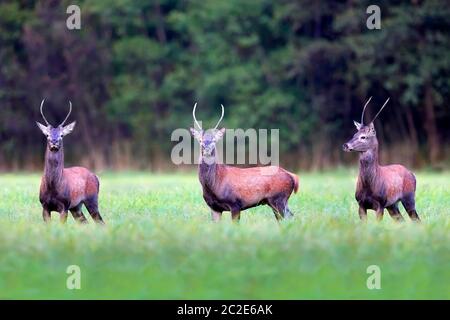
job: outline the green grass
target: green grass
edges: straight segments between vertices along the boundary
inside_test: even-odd
[[[244,211],[239,225],[232,225],[229,213],[225,213],[221,224],[210,223],[209,211],[202,198],[200,185],[195,175],[153,175],[145,173],[101,174],[100,209],[108,226],[102,228],[91,223],[85,226],[76,225],[70,216],[67,225],[60,225],[55,212],[51,225],[43,225],[38,197],[40,175],[0,175],[0,298],[51,299],[113,298],[146,299],[233,299],[332,299],[339,298],[362,299],[450,298],[450,174],[418,173],[417,209],[423,223],[419,225],[410,222],[395,224],[386,213],[382,223],[376,223],[373,212],[369,211],[369,222],[365,225],[360,223],[354,198],[355,172],[343,171],[323,174],[300,174],[300,192],[290,198],[290,207],[295,215],[295,219],[277,224],[270,208],[264,206]],[[67,290],[66,285],[66,267],[73,264],[81,266],[82,290]],[[366,268],[373,263],[381,268],[381,290],[368,290]]]

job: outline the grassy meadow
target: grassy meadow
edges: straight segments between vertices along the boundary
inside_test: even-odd
[[[0,298],[49,299],[236,299],[363,299],[450,298],[450,173],[418,173],[417,209],[423,224],[412,224],[401,207],[407,223],[395,224],[386,212],[382,223],[376,223],[374,213],[369,210],[369,223],[360,224],[354,193],[356,171],[337,171],[329,173],[300,173],[300,192],[290,198],[290,207],[295,215],[294,219],[277,224],[270,207],[264,206],[243,211],[239,225],[232,225],[229,213],[224,213],[222,223],[211,223],[208,208],[203,200],[200,185],[195,174],[154,175],[147,173],[101,173],[100,210],[107,224],[103,227],[95,226],[85,209],[90,224],[77,226],[70,215],[66,225],[60,225],[58,215],[53,212],[51,225],[44,225],[38,198],[40,174],[0,174]],[[66,267],[77,264],[81,269],[81,290],[67,290],[66,285]],[[366,284],[368,276],[366,270],[369,265],[378,265],[381,269],[381,290],[368,290]]]

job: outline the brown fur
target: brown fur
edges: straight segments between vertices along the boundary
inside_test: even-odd
[[[99,190],[99,182],[97,176],[84,167],[73,167],[69,168],[63,168],[63,177],[61,182],[61,186],[65,186],[62,188],[67,188],[68,193],[70,197],[70,203],[66,210],[74,208],[87,199],[93,197],[98,196]],[[40,195],[50,192],[49,183],[47,183],[45,175],[41,179]],[[63,193],[67,191],[62,192]]]
[[[379,166],[381,180],[383,180],[386,187],[386,198],[388,206],[393,204],[397,202],[402,198],[404,194],[411,193],[415,193],[416,185],[415,178],[413,174],[407,169],[401,165],[390,165],[386,166]]]
[[[297,192],[298,188],[298,177],[282,168],[274,166],[249,168],[239,168],[215,163],[215,151],[212,155],[214,160],[205,162],[202,156],[199,166],[199,179],[203,189],[203,196],[205,201],[212,211],[212,216],[213,220],[219,220],[224,211],[231,211],[234,222],[240,220],[240,211],[253,207],[267,204],[272,208],[277,220],[293,216],[287,205],[288,200],[292,192]]]
[[[401,202],[411,219],[415,221],[421,221],[415,209],[415,202],[416,180],[414,174],[403,166],[399,164],[383,166],[379,165],[378,158],[378,142],[373,124],[362,126],[356,123],[358,131],[350,141],[343,145],[344,151],[355,151],[360,152],[360,165],[355,197],[359,205],[359,215],[362,220],[366,220],[367,216],[367,209],[371,209],[376,211],[377,220],[383,219],[384,209],[387,209],[392,218],[397,221],[402,221],[403,219],[398,208],[398,202]]]
[[[64,158],[62,140],[58,151],[51,151],[48,144],[45,159],[45,163],[44,174],[41,180],[40,193],[39,198],[43,208],[43,217],[46,222],[50,220],[52,211],[59,212],[63,224],[66,220],[69,209],[76,220],[82,223],[87,221],[81,210],[82,205],[85,205],[93,219],[97,222],[103,224],[103,220],[98,210],[99,181],[96,175],[85,168],[81,167],[64,168]]]
[[[240,168],[228,166],[219,166],[217,175],[220,182],[216,187],[215,191],[222,194],[226,188],[232,189],[242,202],[242,207],[249,207],[264,200],[275,196],[281,192],[287,193],[290,195],[292,191],[297,192],[298,188],[298,177],[282,168],[273,166],[262,168],[273,171],[273,175],[264,175],[264,171],[260,167],[250,168]]]
[[[414,175],[407,169],[403,165],[378,166],[376,179],[369,181],[365,181],[362,170],[358,177],[356,195],[360,194],[368,188],[373,195],[379,195],[380,201],[385,208],[395,204],[408,194],[414,194],[416,189],[416,183]],[[371,206],[370,209],[374,209]]]
[[[203,198],[212,211],[211,214],[214,221],[220,220],[224,211],[231,211],[233,221],[239,221],[241,211],[252,207],[266,204],[271,207],[277,220],[293,216],[287,205],[288,200],[292,192],[297,192],[299,183],[296,175],[276,166],[245,168],[238,168],[216,163],[216,143],[224,136],[225,128],[216,130],[224,114],[224,108],[222,104],[222,115],[215,127],[209,132],[202,129],[195,117],[196,103],[193,109],[193,118],[199,129],[190,128],[191,133],[200,145],[201,152],[199,164],[199,179],[203,189]]]

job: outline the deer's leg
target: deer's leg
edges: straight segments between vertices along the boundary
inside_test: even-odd
[[[51,217],[50,211],[45,208],[43,208],[43,218],[44,222],[48,223],[49,221],[50,223]]]
[[[279,196],[268,199],[268,203],[271,208],[273,209],[275,216],[277,220],[281,220],[283,218],[288,218],[292,216],[292,214],[289,210],[287,206],[287,198],[282,196]]]
[[[273,212],[275,217],[277,220],[278,221],[279,221],[283,218],[281,214],[274,208],[272,207]]]
[[[93,197],[84,201],[84,206],[85,205],[89,213],[95,222],[99,223],[100,224],[105,224],[99,212],[98,207],[98,201],[97,197]]]
[[[272,200],[269,199],[268,201],[268,205],[272,208],[274,215],[278,222],[279,221],[283,219],[283,215],[282,214],[277,207],[272,201]]]
[[[415,197],[413,193],[407,195],[401,199],[402,204],[407,212],[411,220],[416,222],[420,222],[420,219],[415,209]]]
[[[288,218],[292,218],[294,216],[293,212],[289,209],[288,204],[289,198],[292,194],[292,193],[288,195],[285,201],[286,213],[286,217]]]
[[[359,208],[359,212],[358,210],[359,216],[361,221],[366,222],[367,220],[367,209],[360,205]]]
[[[218,212],[213,210],[211,210],[211,217],[213,222],[219,222],[221,220],[222,216],[222,212]]]
[[[380,206],[376,209],[376,220],[379,222],[381,222],[383,218],[384,212],[384,208]]]
[[[415,209],[413,210],[407,211],[408,214],[412,221],[416,222],[420,222],[421,221],[420,218],[417,213]]]
[[[271,198],[267,199],[267,203],[272,209],[275,217],[277,221],[280,221],[283,217],[281,213],[279,212],[274,199],[269,199]]]
[[[401,214],[398,208],[397,204],[395,204],[393,205],[387,208],[387,209],[390,215],[395,221],[399,222],[403,222],[404,220],[404,219]]]
[[[240,211],[238,210],[233,210],[231,211],[232,221],[235,222],[239,222],[240,220]]]
[[[286,204],[285,209],[285,215],[284,213],[285,218],[292,218],[294,216],[292,212],[290,210]]]
[[[278,222],[279,221],[284,218],[283,217],[276,207],[274,201],[273,203],[273,199],[267,199],[267,203],[272,209],[274,216],[275,214],[275,220],[276,218]]]
[[[81,204],[76,207],[71,209],[70,210],[70,211],[74,219],[75,220],[80,223],[87,223],[87,220],[83,213],[82,214]]]
[[[65,211],[60,212],[60,222],[63,224],[65,224],[67,220],[68,215],[68,211],[64,210]]]

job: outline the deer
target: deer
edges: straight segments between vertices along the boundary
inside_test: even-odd
[[[72,104],[69,100],[69,111],[62,123],[55,127],[48,122],[43,111],[43,107],[45,99],[43,99],[40,106],[40,112],[45,123],[44,125],[36,121],[37,126],[46,137],[47,141],[45,156],[44,172],[41,181],[39,199],[43,209],[43,218],[44,222],[50,222],[51,218],[51,212],[55,211],[60,214],[60,221],[64,224],[67,220],[69,209],[75,221],[82,223],[87,223],[87,220],[82,211],[82,205],[84,204],[95,223],[104,224],[98,208],[99,180],[95,174],[83,167],[78,167],[64,168],[64,160],[63,137],[72,132],[75,126],[76,122],[65,125],[72,111]]]
[[[359,216],[362,221],[367,221],[367,209],[375,210],[377,222],[383,220],[384,208],[388,211],[393,220],[401,223],[404,219],[399,210],[398,203],[401,202],[412,221],[421,222],[416,210],[415,203],[416,179],[413,173],[401,164],[385,165],[380,165],[378,158],[378,142],[374,122],[378,116],[387,104],[390,98],[389,97],[369,124],[364,124],[364,115],[366,108],[372,97],[370,97],[364,106],[361,117],[361,122],[353,121],[357,131],[349,141],[343,144],[343,150],[346,152],[359,152],[359,172],[356,189],[355,198],[359,205]]]
[[[292,218],[293,214],[288,207],[288,200],[292,193],[297,193],[299,185],[298,176],[278,166],[253,167],[249,168],[240,168],[218,163],[216,155],[216,143],[224,136],[225,128],[217,129],[224,115],[224,106],[222,105],[222,115],[214,128],[204,131],[195,116],[197,104],[196,102],[193,109],[194,128],[190,128],[190,132],[200,145],[200,155],[198,169],[199,180],[202,187],[204,200],[211,210],[212,221],[217,222],[221,220],[223,211],[230,211],[233,222],[239,222],[241,211],[261,205],[267,205],[271,207],[277,221],[286,218]]]

